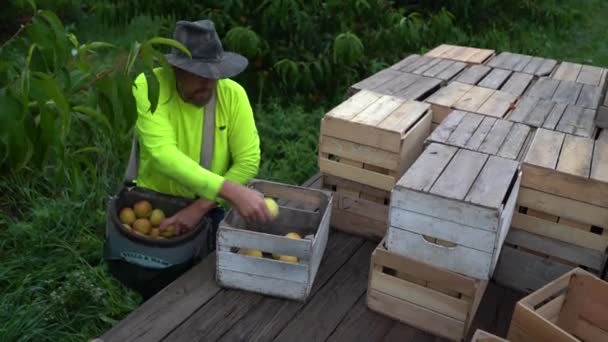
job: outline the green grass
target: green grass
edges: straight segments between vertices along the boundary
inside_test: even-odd
[[[129,137],[97,135],[92,138],[102,152],[94,157],[96,164],[95,173],[83,175],[76,164],[69,169],[67,180],[59,182],[39,170],[24,171],[17,175],[0,176],[0,251],[0,336],[2,341],[82,341],[100,335],[139,305],[140,298],[134,293],[124,288],[107,273],[100,253],[103,239],[105,198],[111,194],[120,180],[128,153]],[[259,177],[294,184],[300,183],[316,171],[319,119],[336,101],[319,108],[310,108],[294,104],[286,106],[270,102],[254,108],[262,145],[262,163]],[[602,4],[572,25],[561,28],[567,32],[547,28],[537,29],[534,22],[514,22],[512,28],[495,28],[470,37],[471,44],[527,53],[564,60],[608,66],[608,41],[605,34],[608,30],[608,4]],[[129,33],[135,38],[150,23],[149,19],[141,18]],[[155,24],[149,29],[162,33],[163,27]],[[94,38],[95,30],[91,29],[84,33]]]

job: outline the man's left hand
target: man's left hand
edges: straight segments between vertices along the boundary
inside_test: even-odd
[[[164,220],[158,228],[161,232],[168,228],[171,225],[173,225],[175,235],[179,235],[187,232],[193,229],[211,209],[217,206],[215,202],[202,199],[198,199],[198,200],[170,217]]]

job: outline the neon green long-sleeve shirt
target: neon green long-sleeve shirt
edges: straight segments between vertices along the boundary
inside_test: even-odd
[[[171,195],[193,198],[197,196],[224,203],[217,195],[226,179],[243,185],[255,177],[259,169],[260,157],[259,139],[251,106],[245,91],[239,84],[229,79],[224,79],[217,82],[217,93],[214,151],[210,171],[200,166],[200,157],[202,145],[204,110],[182,100],[176,89],[174,71],[158,68],[154,70],[159,80],[160,86],[158,106],[154,113],[149,112],[150,105],[147,95],[147,82],[143,73],[137,77],[133,91],[137,105],[138,117],[136,123],[136,130],[140,147],[140,163],[136,182],[138,186]]]

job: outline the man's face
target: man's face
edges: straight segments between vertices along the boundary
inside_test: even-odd
[[[208,103],[216,86],[217,80],[207,79],[202,77],[188,72],[178,68],[174,68],[176,77],[177,88],[183,100],[196,106],[201,107]]]

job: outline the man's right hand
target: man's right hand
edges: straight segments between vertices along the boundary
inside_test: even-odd
[[[258,192],[241,185],[226,180],[221,189],[219,195],[231,202],[240,215],[249,223],[268,223],[272,218],[271,214],[264,200],[264,196]]]

